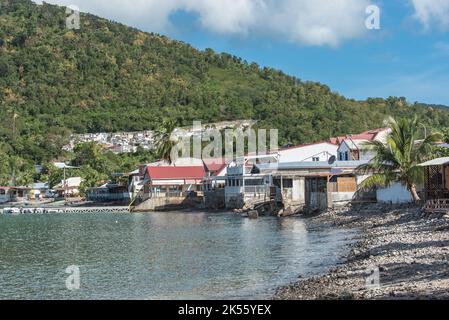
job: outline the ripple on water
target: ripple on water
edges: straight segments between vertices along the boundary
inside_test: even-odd
[[[37,299],[226,299],[269,298],[274,288],[295,280],[299,274],[304,276],[322,273],[337,263],[347,244],[356,235],[352,230],[310,228],[304,220],[297,218],[278,219],[274,218],[263,218],[256,220],[243,219],[231,214],[177,213],[70,215],[44,215],[0,216],[0,242],[1,246],[0,265],[0,298]],[[64,270],[71,265],[80,266],[81,288],[77,291],[68,291],[65,286],[67,275]]]

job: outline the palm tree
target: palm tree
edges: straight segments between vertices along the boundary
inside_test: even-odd
[[[172,152],[177,144],[179,142],[174,139],[173,134],[176,128],[175,122],[171,120],[164,120],[160,128],[156,131],[155,135],[157,140],[156,144],[157,150],[156,152],[158,157],[162,160],[166,160],[170,164],[172,164]]]
[[[393,118],[389,118],[388,122],[391,129],[390,133],[385,144],[379,141],[365,142],[365,146],[372,149],[376,155],[369,163],[359,166],[356,171],[362,174],[373,174],[362,183],[361,189],[370,189],[376,186],[384,187],[390,185],[394,182],[399,182],[407,188],[415,202],[421,201],[416,189],[417,184],[422,182],[424,178],[424,169],[418,165],[429,158],[432,152],[432,146],[442,138],[441,133],[433,133],[429,135],[423,140],[417,140],[419,127],[418,118],[415,116],[412,120],[402,119],[397,121]]]

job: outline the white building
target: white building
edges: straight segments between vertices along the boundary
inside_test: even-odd
[[[350,135],[338,138],[340,141],[340,145],[338,149],[338,161],[371,161],[375,156],[375,152],[371,147],[366,145],[367,142],[376,141],[386,143],[388,136],[391,132],[391,129],[385,128],[387,129],[378,129],[369,131],[356,135]],[[412,197],[406,187],[399,183],[393,183],[392,185],[384,188],[377,188],[376,193],[378,202],[395,204],[399,204],[412,202]],[[357,185],[359,185],[370,175],[357,175]]]
[[[60,184],[58,184],[55,188],[61,196],[67,195],[68,196],[78,196],[80,193],[80,187],[83,180],[81,177],[72,177],[70,178],[65,179],[67,180],[62,180]]]
[[[13,200],[14,194],[10,187],[0,187],[0,202],[1,204],[9,202]]]
[[[355,135],[349,135],[342,137],[337,138],[339,143],[338,152],[338,161],[369,161],[374,158],[375,154],[370,146],[365,145],[369,142],[374,141],[378,141],[384,143],[386,142],[387,137],[391,131],[390,129],[376,129],[359,134]]]
[[[279,150],[279,163],[304,162],[322,162],[327,161],[333,156],[337,156],[338,144],[330,142],[321,142],[317,143],[304,145]]]

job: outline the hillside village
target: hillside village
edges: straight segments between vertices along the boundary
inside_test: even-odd
[[[76,134],[71,136],[69,144],[63,147],[63,150],[70,152],[74,150],[75,146],[81,143],[88,142],[94,142],[100,145],[106,150],[112,151],[117,154],[138,152],[137,151],[139,147],[145,150],[154,150],[157,140],[156,132],[152,130],[147,130],[145,131],[132,132],[98,133]],[[229,121],[202,125],[202,129],[198,130],[192,127],[180,128],[174,131],[174,137],[181,137],[197,136],[202,134],[210,128],[218,130],[231,129],[245,129],[253,125],[256,121],[248,120],[243,120],[241,121]]]

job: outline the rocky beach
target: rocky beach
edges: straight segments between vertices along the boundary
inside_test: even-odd
[[[426,213],[420,207],[412,205],[396,206],[377,204],[360,204],[326,212],[318,216],[310,217],[311,222],[329,227],[354,228],[361,230],[358,238],[351,246],[349,255],[342,257],[341,263],[325,275],[308,278],[299,278],[298,282],[278,289],[273,299],[283,300],[352,299],[358,300],[367,299],[449,299],[449,214]]]

